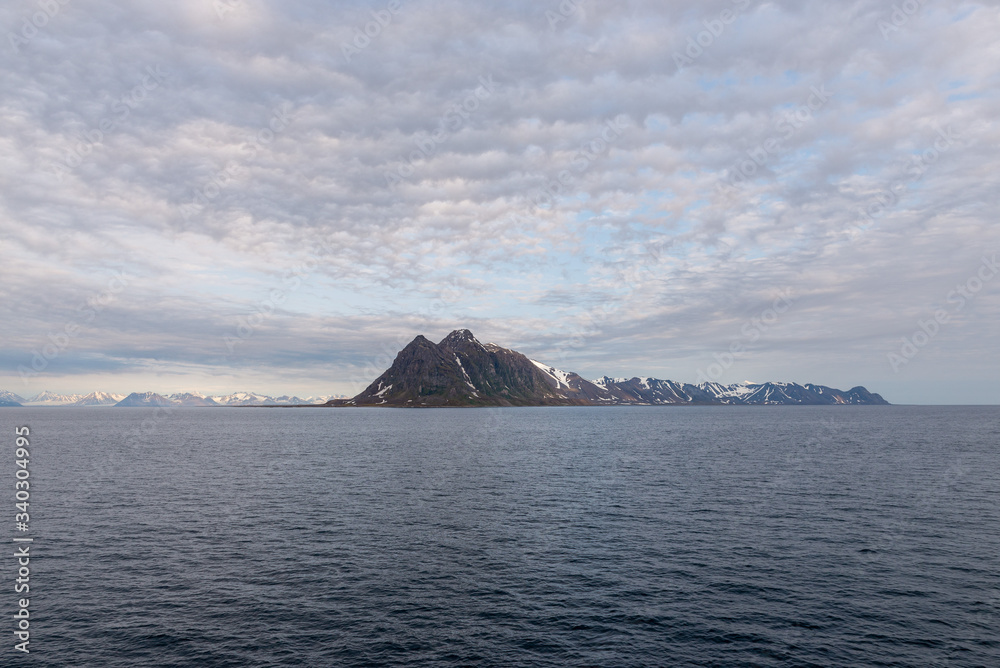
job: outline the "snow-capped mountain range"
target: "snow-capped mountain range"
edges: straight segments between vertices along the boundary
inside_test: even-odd
[[[419,335],[398,354],[390,367],[365,390],[351,399],[330,401],[331,406],[394,406],[413,407],[601,405],[884,405],[889,402],[859,385],[847,391],[811,384],[746,382],[727,385],[711,382],[692,384],[652,378],[614,378],[606,376],[592,381],[491,343],[481,344],[469,330],[456,330],[436,344]]]
[[[696,385],[652,378],[611,378],[605,377],[591,382],[610,393],[610,403],[656,404],[715,404],[738,405],[884,405],[888,403],[879,395],[870,392],[864,387],[855,387],[847,391],[811,384],[800,385],[796,383],[778,382],[757,383],[750,381],[726,385],[714,382],[701,383]]]
[[[340,398],[336,395],[300,398],[286,395],[276,397],[250,392],[241,392],[225,395],[210,395],[194,392],[187,392],[162,395],[152,392],[125,394],[108,393],[96,391],[86,395],[74,394],[59,394],[45,390],[27,399],[11,392],[0,390],[0,406],[52,407],[153,406],[269,406],[323,404],[335,398]]]

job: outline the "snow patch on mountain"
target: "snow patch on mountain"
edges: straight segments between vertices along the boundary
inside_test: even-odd
[[[530,361],[545,374],[555,381],[557,390],[563,387],[568,389],[572,387],[569,382],[570,375],[574,375],[543,363],[529,358]]]

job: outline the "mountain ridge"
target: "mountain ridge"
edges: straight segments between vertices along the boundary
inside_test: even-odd
[[[820,385],[777,382],[723,384],[709,381],[697,385],[649,377],[615,378],[607,376],[591,381],[576,373],[564,371],[495,344],[481,344],[468,329],[454,330],[437,345],[420,334],[398,353],[391,366],[364,390],[353,398],[330,400],[328,406],[437,407],[595,405],[890,405],[880,396],[859,385],[846,391]]]

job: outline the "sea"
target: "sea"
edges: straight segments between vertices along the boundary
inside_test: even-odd
[[[180,408],[17,408],[0,410],[5,446],[0,475],[8,508],[0,629],[2,666],[143,666],[1000,666],[1000,407],[845,406],[841,407],[635,407],[476,409]],[[16,566],[12,538],[30,537],[30,656],[16,650]],[[15,426],[30,426],[30,524],[27,533],[14,530]]]

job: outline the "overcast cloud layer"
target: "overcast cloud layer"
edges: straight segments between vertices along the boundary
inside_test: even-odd
[[[421,332],[436,341],[456,327],[589,377],[647,375],[684,381],[784,380],[847,387],[862,384],[898,403],[1000,403],[1000,279],[990,267],[1000,249],[996,220],[1000,195],[1000,9],[995,2],[792,1],[368,2],[16,0],[0,8],[4,37],[0,65],[0,388],[26,395],[39,391],[253,390],[278,394],[354,393],[380,373],[400,347]]]

